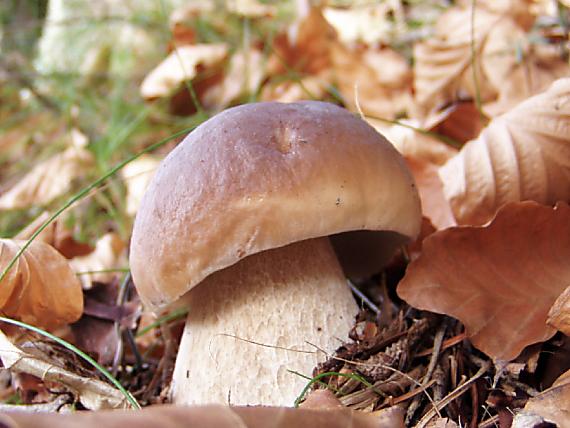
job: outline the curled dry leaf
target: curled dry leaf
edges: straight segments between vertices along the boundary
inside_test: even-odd
[[[465,325],[467,334],[476,347],[497,360],[512,360],[529,344],[546,340],[556,332],[546,324],[547,314],[555,301],[570,281],[570,208],[565,204],[559,204],[555,209],[532,202],[509,203],[498,212],[496,217],[488,226],[452,228],[437,232],[425,239],[421,256],[409,265],[405,276],[398,286],[398,295],[414,307],[448,315],[459,319]]]
[[[122,393],[110,385],[95,378],[87,378],[71,372],[57,364],[53,359],[48,357],[49,353],[30,353],[11,343],[5,335],[0,330],[0,357],[4,367],[14,372],[32,375],[46,382],[52,382],[64,385],[72,391],[86,408],[93,410],[116,408],[123,408],[127,406],[125,398]],[[55,348],[51,353],[56,354]]]
[[[43,205],[47,204],[57,197],[63,195],[71,189],[73,181],[81,177],[94,163],[93,155],[86,149],[79,147],[71,147],[39,164],[8,191],[0,196],[0,210],[20,209],[35,205]]]
[[[399,428],[403,426],[401,413],[393,412],[393,418],[380,418],[374,415],[344,409],[323,411],[319,410],[269,407],[228,407],[216,405],[195,407],[151,406],[138,411],[80,412],[65,415],[49,414],[44,415],[20,414],[0,415],[0,423],[9,428],[49,428],[53,427],[70,428],[80,426],[84,428],[98,428],[102,427],[117,428],[135,426],[139,428],[167,428],[200,427],[231,428],[237,427],[248,428],[284,428],[306,426],[313,428],[387,428]]]
[[[530,399],[525,406],[524,411],[516,415],[512,427],[515,428],[526,428],[538,426],[549,426],[545,422],[555,423],[558,428],[570,428],[570,371],[567,371],[549,388],[538,395]]]
[[[224,44],[199,44],[195,45],[188,45],[175,48],[166,59],[147,75],[141,86],[141,95],[148,100],[171,96],[186,81],[190,81],[198,75],[200,67],[210,68],[219,64],[227,57],[228,47]]]
[[[88,289],[92,288],[94,282],[109,283],[117,273],[108,271],[122,268],[127,265],[125,254],[126,243],[115,233],[107,233],[97,241],[95,249],[92,253],[84,256],[76,257],[69,262],[76,273],[81,273],[80,278],[84,289]]]
[[[127,190],[126,203],[126,213],[134,217],[138,209],[142,197],[160,162],[159,158],[148,154],[144,154],[134,161],[129,163],[122,169],[121,174]]]
[[[509,112],[494,119],[478,138],[466,144],[458,154],[447,162],[440,170],[440,176],[444,185],[444,191],[459,224],[483,224],[491,219],[499,207],[510,201],[531,200],[545,204],[553,204],[560,200],[570,201],[570,77],[556,81],[546,92],[528,99]]]
[[[42,328],[51,329],[74,322],[81,316],[83,309],[83,297],[80,283],[64,257],[49,245],[41,242],[33,242],[9,271],[0,284],[0,308],[4,316],[11,317]],[[26,241],[3,239],[0,242],[0,273],[4,270]]]

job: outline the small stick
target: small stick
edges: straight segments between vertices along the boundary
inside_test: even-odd
[[[491,362],[484,362],[484,363],[475,375],[471,378],[459,386],[454,390],[447,395],[444,399],[439,402],[426,413],[415,427],[416,428],[424,428],[433,417],[442,409],[450,403],[456,399],[468,390],[473,383],[479,378],[483,376],[489,368]]]

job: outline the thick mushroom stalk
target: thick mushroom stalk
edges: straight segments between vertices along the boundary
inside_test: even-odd
[[[314,366],[346,340],[358,309],[328,238],[319,238],[299,242],[250,256],[236,264],[209,276],[188,295],[190,308],[176,363],[173,379],[173,399],[176,404],[228,403],[238,405],[266,405],[291,406],[308,381],[300,375],[311,377]]]

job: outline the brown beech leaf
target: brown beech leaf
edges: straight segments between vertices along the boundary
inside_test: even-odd
[[[542,423],[546,422],[555,423],[558,428],[570,428],[570,371],[567,371],[557,379],[553,386],[542,392],[538,395],[530,399],[525,406],[523,412],[517,414],[513,422],[512,428],[524,428],[538,426]],[[547,426],[546,424],[541,426]]]
[[[203,96],[203,101],[205,105],[210,106],[217,110],[220,110],[228,106],[242,94],[252,94],[256,93],[262,82],[265,77],[264,60],[262,52],[258,49],[254,48],[240,50],[234,53],[229,61],[228,67],[220,84],[212,86]]]
[[[35,205],[44,205],[69,191],[74,180],[82,176],[94,162],[93,154],[82,147],[70,147],[63,152],[55,155],[43,162],[38,164],[13,187],[0,196],[0,210],[20,209]]]
[[[445,164],[440,171],[446,197],[450,202],[454,214],[459,224],[482,224],[490,220],[500,206],[511,201],[533,200],[545,204],[552,204],[560,200],[570,201],[570,78],[558,80],[545,92],[528,99],[507,113],[494,119],[478,138],[466,144],[459,153]]]
[[[429,218],[432,224],[438,229],[442,229],[456,225],[450,206],[444,196],[443,189],[443,185],[437,173],[438,166],[421,158],[407,157],[406,162],[414,177],[420,196],[423,215]]]
[[[73,414],[35,414],[17,413],[0,415],[0,423],[7,428],[49,428],[53,427],[68,428],[80,427],[85,428],[99,428],[103,427],[116,428],[126,427],[153,428],[157,427],[166,428],[200,427],[223,428],[284,428],[304,426],[314,428],[403,428],[402,412],[391,412],[389,416],[387,412],[378,415],[344,409],[332,410],[321,410],[269,407],[231,407],[216,405],[190,407],[162,406],[151,406],[138,411],[77,412]]]
[[[570,73],[570,68],[560,53],[559,46],[531,43],[527,33],[535,18],[531,13],[527,1],[513,1],[508,8],[506,4],[495,8],[497,2],[478,3],[475,12],[471,3],[454,7],[440,17],[436,26],[435,36],[415,45],[414,52],[416,63],[415,87],[419,110],[415,114],[423,115],[437,107],[466,96],[473,98],[478,97],[490,106],[485,106],[486,114],[497,115],[521,101],[546,89],[553,81]],[[471,25],[464,25],[472,20],[473,12],[475,21],[474,38],[471,32]],[[476,55],[475,67],[476,79],[473,70],[473,47]]]
[[[437,139],[433,136],[429,134],[420,132],[421,128],[419,122],[412,120],[402,120],[397,124],[387,126],[385,121],[376,120],[372,118],[366,118],[367,122],[388,139],[397,150],[405,157],[429,162],[435,165],[442,165],[455,155],[457,154],[457,150]]]
[[[331,45],[331,56],[336,85],[345,102],[347,108],[353,111],[360,111],[366,116],[393,119],[400,113],[406,111],[411,97],[411,81],[407,77],[406,69],[402,70],[403,58],[396,59],[396,53],[390,54],[383,54],[379,52],[367,51],[362,52],[349,49],[337,41]],[[392,78],[384,80],[387,84],[382,84],[382,77],[386,70],[386,75],[400,75],[402,79],[397,86]]]
[[[140,88],[141,94],[146,100],[151,100],[171,96],[186,81],[194,79],[198,74],[201,67],[209,68],[219,64],[226,58],[228,51],[226,44],[198,44],[196,45],[187,45],[176,48],[167,58],[148,74],[142,83]]]
[[[83,309],[83,297],[80,283],[64,257],[49,245],[41,242],[33,242],[9,271],[0,284],[0,310],[4,316],[11,317],[39,327],[51,329],[74,322],[81,316]],[[4,270],[26,241],[3,239],[0,242],[0,273]]]
[[[559,203],[555,209],[532,202],[506,204],[490,224],[484,227],[455,227],[434,233],[424,240],[422,255],[409,265],[405,276],[398,286],[398,294],[412,306],[455,317],[465,324],[467,334],[476,347],[497,360],[512,360],[529,344],[546,340],[556,332],[546,324],[548,311],[570,281],[570,208],[564,203]]]
[[[435,30],[434,36],[414,46],[415,72],[414,84],[416,92],[416,101],[426,112],[455,99],[460,92],[468,94],[471,88],[473,79],[471,68],[473,45],[476,53],[480,54],[485,39],[490,31],[502,20],[502,16],[477,8],[475,16],[475,25],[472,32],[471,25],[467,25],[471,20],[471,7],[455,7],[450,9],[439,18]],[[496,93],[481,82],[479,95],[483,101],[493,99]],[[477,74],[482,75],[481,68],[478,63]]]
[[[564,291],[557,299],[548,314],[547,323],[553,327],[557,329],[566,335],[570,337],[570,285]]]
[[[278,34],[274,42],[274,52],[268,60],[267,72],[269,76],[281,75],[293,70],[305,74],[315,75],[331,68],[330,48],[333,43],[337,42],[336,32],[323,16],[321,10],[315,7],[310,7],[299,15],[286,34]]]

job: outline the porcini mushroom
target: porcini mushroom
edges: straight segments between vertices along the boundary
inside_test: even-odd
[[[319,358],[317,350],[332,352],[346,339],[358,310],[328,237],[350,231],[387,230],[409,237],[417,235],[420,225],[420,203],[412,178],[398,152],[368,124],[342,108],[323,102],[308,101],[288,104],[274,103],[249,104],[226,110],[201,125],[164,159],[144,196],[134,224],[130,257],[132,274],[140,296],[152,310],[164,309],[180,298],[189,311],[173,375],[173,401],[178,404],[230,403],[238,404],[291,405],[307,381],[293,371],[309,377]]]

